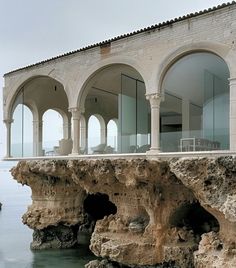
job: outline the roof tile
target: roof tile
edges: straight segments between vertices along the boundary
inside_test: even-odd
[[[232,0],[232,2],[223,3],[223,4],[215,6],[211,8],[202,10],[198,12],[192,13],[175,18],[158,24],[152,25],[148,27],[134,31],[129,33],[114,37],[110,39],[106,40],[81,48],[80,49],[69,52],[38,62],[34,64],[29,65],[9,72],[3,75],[6,76],[13,73],[14,73],[18,71],[24,70],[35,66],[42,65],[45,63],[64,57],[74,54],[93,48],[115,41],[144,32],[153,29],[159,29],[165,26],[181,21],[201,15],[207,13],[224,8],[224,7],[228,7],[236,4],[236,2]]]

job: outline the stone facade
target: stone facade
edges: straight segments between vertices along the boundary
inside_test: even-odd
[[[92,76],[99,71],[108,66],[115,64],[124,64],[133,68],[141,75],[145,83],[147,96],[155,94],[161,95],[163,78],[170,65],[182,56],[192,52],[201,51],[208,51],[220,56],[227,63],[230,73],[230,149],[235,152],[236,146],[236,133],[235,129],[236,121],[235,95],[236,89],[236,63],[235,41],[236,29],[236,4],[232,4],[224,5],[218,8],[208,12],[201,12],[197,15],[188,16],[174,22],[174,20],[162,25],[148,28],[144,31],[102,43],[91,47],[37,64],[11,72],[5,75],[5,84],[3,92],[4,112],[4,121],[6,124],[8,132],[8,149],[7,156],[10,156],[9,147],[10,133],[10,129],[9,125],[11,124],[13,103],[19,90],[26,82],[35,77],[46,76],[54,79],[63,85],[68,101],[68,108],[71,113],[75,123],[74,135],[75,140],[79,140],[78,127],[76,123],[79,119],[77,111],[83,114],[86,95],[86,86]],[[156,135],[158,122],[158,112],[152,112],[153,131],[152,148],[158,152],[158,136]],[[74,142],[73,154],[78,154],[78,142]],[[37,122],[37,117],[35,113],[34,117]]]

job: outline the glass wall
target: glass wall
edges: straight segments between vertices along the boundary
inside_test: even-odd
[[[90,139],[97,140],[93,145],[87,146],[91,148],[100,145],[95,151],[90,149],[89,148],[88,153],[92,153],[96,152],[109,154],[114,153],[143,153],[150,149],[150,130],[151,126],[150,106],[149,101],[146,100],[146,88],[141,76],[135,69],[130,66],[122,64],[114,64],[102,69],[93,76],[87,85],[86,91],[88,92],[85,102],[85,110],[84,115],[86,119],[95,114],[99,120],[101,127],[101,138],[92,137],[92,135],[98,136],[96,125],[89,127],[93,129],[93,134],[88,137],[88,143],[91,143]],[[115,122],[109,121],[111,119],[115,119]],[[104,122],[106,123],[104,127]]]
[[[19,90],[10,112],[13,120],[11,127],[11,156],[16,157],[28,157],[48,155],[54,155],[60,152],[65,153],[68,146],[71,147],[71,143],[69,127],[70,127],[67,123],[70,117],[70,113],[68,111],[68,100],[62,84],[49,77],[43,76],[37,76],[26,81]],[[63,127],[62,116],[56,111],[60,111],[64,119],[64,132]],[[63,135],[65,139],[62,141]],[[44,111],[48,111],[45,114]],[[58,146],[60,150],[58,152]],[[42,119],[43,112],[44,114]]]
[[[150,107],[148,102],[145,97],[145,86],[144,82],[126,75],[122,74],[121,77],[121,94],[119,94],[119,137],[118,148],[119,152],[124,153],[146,152],[150,147]]]
[[[224,150],[229,148],[229,82],[228,84],[229,72],[226,63],[219,57],[213,54],[204,52],[189,54],[177,61],[168,71],[164,79],[162,88],[164,92],[164,101],[161,105],[160,115],[161,145],[161,150],[165,152],[180,151],[195,151],[218,150]]]
[[[11,156],[14,157],[28,157],[33,155],[33,118],[31,110],[25,105],[21,104],[18,104],[15,108],[13,115],[13,120],[11,132]],[[19,98],[18,101],[20,102]]]

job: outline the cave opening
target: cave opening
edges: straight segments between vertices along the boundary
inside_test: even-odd
[[[97,193],[95,194],[90,194],[85,198],[83,206],[85,215],[84,224],[80,226],[78,234],[78,240],[79,244],[85,244],[89,245],[90,241],[90,238],[94,230],[95,226],[97,220],[100,220],[107,216],[116,214],[117,210],[117,207],[109,200],[109,196],[105,194]]]
[[[92,221],[96,221],[102,219],[106,216],[113,214],[116,214],[117,210],[117,207],[110,201],[109,200],[109,196],[105,194],[97,193],[95,194],[89,194],[84,201],[84,212],[88,214]]]
[[[170,218],[170,225],[173,227],[185,228],[188,230],[193,230],[194,234],[200,236],[204,233],[206,233],[212,231],[218,232],[219,230],[219,223],[216,218],[202,207],[199,202],[194,202],[196,203],[190,203],[184,204],[177,209],[175,211]]]

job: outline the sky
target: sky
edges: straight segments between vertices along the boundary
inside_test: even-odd
[[[126,33],[193,12],[218,5],[227,2],[218,0],[178,0],[174,1],[160,0],[102,0],[98,1],[94,0],[42,0],[38,1],[34,0],[0,0],[0,159],[5,155],[5,128],[2,122],[2,88],[4,84],[3,77],[4,73],[49,58],[95,43]]]

